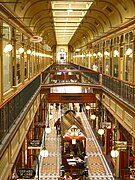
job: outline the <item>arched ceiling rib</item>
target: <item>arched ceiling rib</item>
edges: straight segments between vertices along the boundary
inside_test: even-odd
[[[85,27],[83,28],[89,28],[89,29],[93,35],[94,37],[94,34],[98,34],[98,29],[95,25],[94,27],[94,24],[89,21],[85,21],[87,22],[83,21],[80,26],[81,28]]]
[[[101,1],[101,3],[106,3],[104,4],[108,5],[113,8],[116,12],[117,14],[118,12],[118,16],[120,19],[121,24],[123,22],[122,18],[122,14],[121,13],[117,7],[115,3],[115,1],[110,1],[112,2],[106,1]],[[118,19],[117,18],[117,20],[118,20]]]
[[[109,18],[103,11],[95,9],[92,9],[93,12],[95,11],[97,17],[101,17],[97,19],[101,19],[103,21],[104,25],[109,24],[110,28],[112,26],[111,22]],[[93,18],[94,15],[94,13],[93,16],[91,16],[87,15],[84,19],[85,20],[86,19]]]
[[[101,22],[97,18],[94,17],[89,17],[88,19],[95,20],[98,23],[99,26],[101,26],[102,29],[102,32],[104,32],[104,27],[103,27],[103,23]],[[83,22],[82,23],[89,23],[88,21],[85,21],[83,20]],[[90,23],[91,25],[92,23]],[[93,25],[94,27],[96,27]],[[91,21],[90,21],[91,22]],[[97,29],[97,28],[96,28]],[[97,31],[98,31],[98,30]]]
[[[51,13],[50,14],[46,16],[45,14],[46,10],[44,9],[40,9],[42,10],[38,10],[38,12],[34,12],[31,19],[30,20],[29,24],[32,25],[30,24],[34,24],[35,26],[41,21],[39,20],[44,20],[44,22],[48,21],[50,21],[48,20],[53,21],[53,17]]]
[[[30,28],[30,31],[34,31],[33,34],[37,34],[43,37],[49,46],[53,47],[58,44],[64,44],[69,45],[72,47],[76,47],[76,44],[81,46],[88,42],[88,43],[92,42],[95,36],[103,36],[111,31],[110,30],[117,27],[118,28],[123,24],[127,23],[135,18],[134,14],[135,10],[135,0],[104,0],[100,1],[98,0],[84,1],[79,0],[74,2],[70,0],[68,1],[32,0],[33,1],[27,0],[15,0],[11,2],[7,0],[3,0],[0,4],[10,9],[18,21],[22,21],[25,25],[25,26]],[[87,38],[79,40],[79,35],[81,38],[81,34]],[[49,33],[52,36],[48,36]]]
[[[37,32],[37,33],[42,32],[42,29],[51,28],[52,30],[54,26],[52,22],[44,22],[46,23],[41,23],[41,25],[39,27],[38,25],[36,29],[36,26],[35,28]]]

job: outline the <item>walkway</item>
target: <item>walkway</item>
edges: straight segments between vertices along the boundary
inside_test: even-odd
[[[82,120],[83,125],[85,129],[87,137],[86,146],[86,153],[88,157],[87,164],[88,162],[89,175],[89,179],[92,180],[114,180],[114,178],[110,169],[105,158],[101,149],[94,134],[86,116],[84,113],[80,113],[80,116]]]
[[[50,125],[51,129],[51,133],[47,134],[46,135],[46,141],[45,146],[46,144],[46,149],[48,150],[49,154],[49,156],[41,159],[40,168],[40,180],[54,180],[58,179],[59,175],[61,154],[60,151],[60,138],[58,138],[55,127],[54,126],[55,121],[56,121],[59,116],[59,112],[55,110],[53,110],[53,117],[50,121],[49,127]]]
[[[114,180],[114,178],[110,169],[108,165],[100,147],[95,136],[89,123],[84,113],[80,113],[80,116],[82,120],[83,125],[85,128],[87,137],[86,146],[86,153],[88,157],[87,162],[88,162],[89,174],[89,180]],[[60,139],[58,135],[57,137],[55,126],[54,128],[54,123],[59,116],[60,118],[60,112],[58,112],[55,110],[54,109],[53,114],[54,118],[50,120],[50,126],[52,130],[50,134],[47,135],[46,140],[46,148],[47,148],[49,152],[49,156],[46,158],[42,158],[41,162],[40,173],[40,180],[57,180],[60,174],[60,167],[61,161],[60,163],[61,157],[61,153],[60,147],[61,149],[60,143]]]

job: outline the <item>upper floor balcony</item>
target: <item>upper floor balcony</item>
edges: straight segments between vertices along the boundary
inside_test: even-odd
[[[75,87],[80,87],[80,93],[92,93],[94,92],[95,94],[100,92],[105,91],[113,96],[126,105],[130,109],[135,110],[135,84],[128,83],[112,77],[87,69],[78,65],[72,64],[53,64],[47,68],[46,71],[42,72],[42,74],[37,76],[32,82],[21,91],[17,93],[11,98],[3,104],[1,105],[0,110],[0,122],[1,126],[0,133],[0,141],[1,143],[3,139],[10,130],[11,128],[15,123],[22,112],[24,112],[24,109],[28,104],[37,92],[40,93],[40,90],[51,88],[53,94],[55,88],[56,89],[61,88],[69,85],[68,92],[68,94],[71,88],[69,87],[73,86],[74,88],[74,92],[71,91],[70,93],[78,93]],[[63,93],[67,93],[67,92],[63,92]]]
[[[96,89],[106,91],[114,96],[127,105],[133,109],[135,109],[135,84],[132,84],[104,74],[91,70],[85,68],[78,65],[72,64],[67,64],[63,63],[65,64],[53,64],[48,70],[43,72],[42,75],[42,81],[43,79],[41,86],[42,89],[49,87],[64,86],[81,86],[82,88],[82,92],[86,93],[91,92]]]

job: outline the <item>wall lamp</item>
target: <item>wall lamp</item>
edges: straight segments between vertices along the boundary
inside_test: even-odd
[[[44,132],[44,142],[43,140],[44,146],[43,148],[40,152],[40,156],[43,157],[48,157],[48,153],[49,155],[48,151],[45,146],[45,130]]]
[[[22,47],[18,49],[18,50],[21,55],[24,51],[24,48]]]
[[[116,147],[116,137],[117,127],[115,127],[114,130],[114,138],[113,136],[114,142],[113,147],[110,154],[111,154],[111,157],[115,158],[119,156],[119,152]]]
[[[27,54],[31,54],[32,52],[29,48],[26,52]]]
[[[104,129],[100,128],[102,129],[98,129],[98,134],[102,136],[104,133]]]
[[[91,108],[89,104],[86,105],[86,110],[90,110],[90,108]]]
[[[108,122],[104,121],[103,123],[102,121],[102,126],[99,130],[98,128],[98,135],[99,133],[102,137],[103,133],[104,135],[105,129],[111,129],[111,122]]]
[[[96,119],[96,115],[95,114],[91,114],[91,117],[90,115],[91,120],[95,120]]]
[[[44,157],[48,157],[48,153],[49,155],[48,151],[45,146],[44,146],[40,153],[41,156]]]

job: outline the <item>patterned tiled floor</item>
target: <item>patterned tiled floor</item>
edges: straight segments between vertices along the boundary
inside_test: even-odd
[[[88,164],[89,172],[89,180],[114,180],[113,176],[102,153],[102,152],[96,140],[89,123],[85,115],[81,113],[80,112],[80,116],[82,120],[83,126],[85,127],[86,135],[87,135],[86,150],[88,158],[87,160]],[[60,141],[59,143],[60,138],[57,137],[55,126],[54,128],[54,123],[59,116],[60,114],[56,111],[54,111],[53,114],[55,118],[54,118],[50,121],[50,125],[52,130],[50,134],[47,135],[46,140],[46,148],[47,148],[49,152],[49,156],[46,158],[42,158],[41,162],[40,173],[40,180],[54,180],[58,179],[60,172],[60,166],[61,162],[60,161],[61,157],[60,150]]]
[[[40,168],[40,180],[53,180],[58,179],[59,175],[59,168],[60,164],[59,159],[60,159],[59,146],[59,138],[57,136],[56,130],[54,126],[54,124],[57,118],[57,111],[55,111],[53,112],[54,118],[50,120],[50,124],[49,124],[51,128],[51,132],[50,134],[46,134],[46,138],[44,139],[46,139],[45,143],[46,145],[46,149],[47,149],[49,153],[48,157],[44,158],[41,159]]]
[[[81,113],[80,116],[82,120],[83,126],[84,126],[87,138],[86,146],[86,150],[88,158],[87,162],[88,162],[89,175],[89,179],[92,180],[114,180],[114,178],[105,159],[104,156],[96,139],[89,123],[85,115]]]

